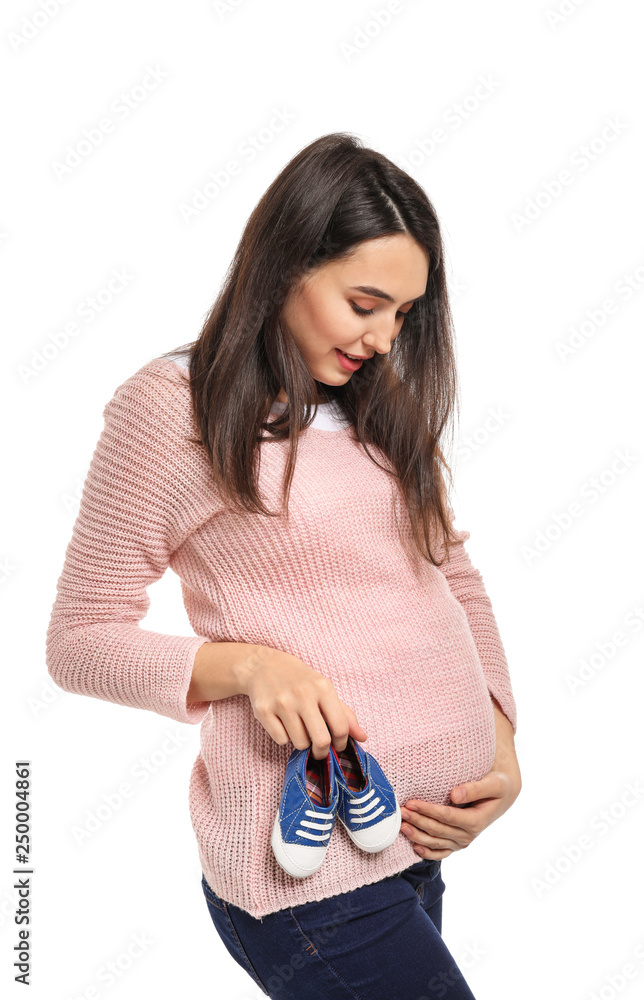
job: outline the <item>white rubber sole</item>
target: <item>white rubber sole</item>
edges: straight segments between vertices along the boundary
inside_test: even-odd
[[[275,817],[271,838],[271,845],[276,859],[283,870],[293,877],[304,878],[315,873],[321,866],[325,858],[330,838],[324,846],[311,846],[286,844],[282,841],[278,810]]]
[[[400,805],[396,801],[396,812],[379,823],[362,831],[362,838],[359,831],[351,830],[344,821],[339,813],[337,817],[343,825],[354,844],[367,853],[377,853],[392,845],[399,834],[401,825],[401,814]]]

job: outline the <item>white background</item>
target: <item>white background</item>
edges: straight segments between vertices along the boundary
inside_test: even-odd
[[[4,746],[0,883],[0,943],[3,981],[13,980],[13,766],[21,758],[33,762],[32,997],[50,999],[89,996],[105,963],[125,959],[137,933],[152,943],[101,997],[214,996],[248,1000],[263,995],[229,957],[212,926],[200,888],[200,868],[188,811],[187,787],[200,733],[153,714],[63,692],[50,681],[44,663],[45,633],[83,482],[102,424],[102,410],[117,386],[149,359],[197,336],[252,207],[285,163],[307,143],[328,132],[348,130],[408,169],[426,190],[439,215],[448,251],[461,387],[454,505],[473,563],[482,570],[506,648],[519,712],[516,742],[524,784],[517,803],[470,846],[445,860],[444,937],[478,1000],[640,997],[644,980],[641,857],[644,774],[642,743],[642,332],[644,289],[641,9],[635,1],[573,0],[538,2],[403,2],[382,27],[372,18],[385,4],[242,0],[235,3],[71,0],[48,16],[38,3],[12,0],[2,5],[2,209],[0,214],[5,470],[2,564]],[[157,752],[160,763],[135,795],[80,843],[75,833],[141,760]],[[177,578],[170,572],[150,590],[153,605],[144,627],[190,636]],[[187,223],[180,208],[234,157],[241,172]],[[115,127],[61,179],[55,165],[109,114]],[[129,282],[100,312],[79,323],[79,307],[107,284],[113,269],[127,271]],[[164,76],[123,120],[109,109],[113,101],[143,84],[151,67]],[[293,117],[251,160],[240,155],[245,139],[270,127],[276,108]],[[61,347],[44,349],[74,319],[80,332]],[[564,530],[555,525],[575,500],[581,511]],[[566,679],[578,675],[585,660],[588,678],[573,691]],[[567,168],[572,181],[557,194],[552,182]],[[181,741],[173,754],[159,752],[171,732]],[[576,346],[564,358],[558,348],[581,329]],[[433,150],[426,141],[437,128],[444,138]],[[599,315],[606,298],[615,302],[613,315]]]

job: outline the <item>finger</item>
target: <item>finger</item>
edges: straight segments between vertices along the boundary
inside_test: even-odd
[[[305,723],[297,712],[284,709],[276,717],[286,731],[288,737],[296,749],[305,749],[310,745],[312,741],[309,734],[308,728]]]
[[[367,739],[367,733],[358,721],[356,716],[352,709],[348,706],[341,702],[342,705],[349,719],[350,731],[350,735],[362,742]]]
[[[429,834],[420,830],[416,827],[403,822],[401,825],[401,832],[409,839],[412,844],[421,846],[433,851],[450,850],[448,851],[460,850],[464,845],[453,839],[448,837],[440,837]]]
[[[345,751],[349,735],[362,742],[367,739],[366,731],[361,727],[354,712],[332,693],[329,698],[321,698],[320,703],[320,710],[325,718],[332,736],[332,744],[337,752]]]
[[[401,809],[401,817],[404,825],[409,826],[427,835],[448,840],[452,840],[461,845],[472,840],[472,832],[460,826],[445,824],[427,816]]]
[[[449,849],[439,851],[435,851],[421,845],[415,844],[414,847],[414,852],[421,858],[428,860],[441,860],[447,857],[454,852]]]
[[[279,718],[272,714],[265,719],[261,721],[263,727],[275,742],[279,745],[284,745],[289,742],[290,738],[289,734]]]
[[[445,806],[433,803],[419,802],[413,807],[413,800],[401,807],[401,814],[407,821],[439,836],[463,838],[471,837],[473,825],[477,817],[468,815],[472,810],[464,811],[453,806]]]
[[[498,802],[498,798],[494,797],[490,799],[477,799],[468,804],[468,809],[459,805],[436,803],[410,799],[405,802],[404,807],[416,813],[433,818],[449,826],[462,826],[467,829],[471,826],[472,820],[478,806],[485,802]]]
[[[331,741],[336,751],[340,752],[346,749],[347,744],[350,733],[350,723],[345,705],[332,693],[327,697],[322,697],[319,703],[319,710],[331,736]]]
[[[312,756],[316,759],[324,759],[329,753],[332,740],[332,735],[328,725],[318,706],[313,707],[303,710],[301,718],[312,746]]]
[[[453,788],[450,796],[452,801],[460,807],[464,804],[483,798],[494,797],[502,797],[504,790],[504,784],[503,777],[498,771],[492,771],[478,781],[466,782]]]

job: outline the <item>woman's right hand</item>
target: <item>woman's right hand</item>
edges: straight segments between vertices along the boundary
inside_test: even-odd
[[[332,743],[337,752],[345,750],[349,736],[360,741],[367,739],[367,734],[358,723],[355,713],[339,699],[332,683],[327,677],[311,668],[296,656],[270,647],[257,646],[248,660],[243,692],[249,697],[254,715],[277,744],[284,745],[290,740],[296,749],[304,749],[311,745],[314,759],[325,759]]]

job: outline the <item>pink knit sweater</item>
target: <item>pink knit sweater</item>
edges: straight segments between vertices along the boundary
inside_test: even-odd
[[[490,768],[496,751],[492,693],[516,730],[516,710],[505,654],[482,578],[462,546],[470,534],[462,530],[449,562],[438,568],[404,551],[395,517],[406,532],[409,522],[396,483],[370,460],[347,426],[332,431],[310,427],[301,434],[287,520],[227,512],[215,489],[204,450],[186,440],[199,435],[191,413],[187,370],[172,360],[156,358],[125,379],[104,408],[104,427],[93,455],[57,589],[46,639],[46,662],[50,675],[62,689],[153,712],[186,723],[201,723],[200,750],[190,774],[189,807],[202,869],[216,894],[256,916],[341,893],[390,876],[419,861],[410,841],[401,833],[391,847],[371,855],[358,849],[337,821],[323,865],[313,876],[298,880],[279,868],[269,841],[292,743],[280,747],[256,720],[246,695],[188,706],[186,701],[195,655],[204,640],[262,644],[290,652],[331,679],[340,699],[353,709],[369,737],[362,745],[377,758],[402,804],[411,797],[446,804],[455,784],[481,778]],[[173,636],[141,628],[150,603],[146,588],[170,566],[178,574],[194,636]],[[271,509],[278,509],[288,442],[266,442],[261,445],[260,487]]]

